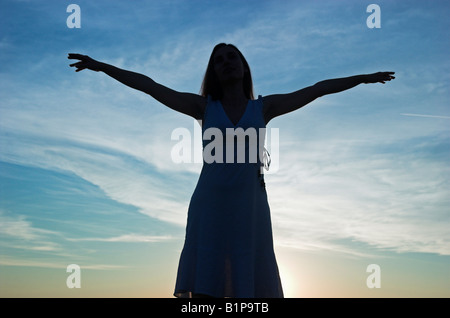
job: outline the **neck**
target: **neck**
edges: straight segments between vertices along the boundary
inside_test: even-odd
[[[235,101],[233,102],[246,100],[247,98],[244,93],[242,80],[238,81],[234,81],[230,83],[223,83],[222,86],[223,95],[222,100],[225,101]]]

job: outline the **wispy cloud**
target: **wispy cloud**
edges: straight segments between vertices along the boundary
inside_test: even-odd
[[[72,239],[68,238],[69,241],[86,241],[109,242],[116,242],[137,243],[152,243],[170,241],[174,239],[173,237],[165,235],[166,236],[153,236],[137,234],[125,234],[118,236],[114,237],[102,238],[82,238]]]
[[[22,215],[8,215],[4,212],[0,211],[0,237],[2,238],[1,245],[20,249],[36,251],[51,252],[62,251],[61,245],[55,242],[54,237],[60,235],[60,233],[36,227]]]
[[[425,143],[412,140],[370,144],[348,141],[326,141],[319,149],[313,143],[303,142],[297,152],[285,148],[281,173],[268,176],[269,197],[272,207],[277,244],[305,249],[316,248],[331,249],[345,253],[357,253],[363,251],[357,249],[349,249],[348,240],[365,244],[375,248],[400,252],[424,252],[450,255],[450,232],[447,226],[450,220],[445,208],[450,202],[448,196],[450,170],[444,158],[448,155],[446,138],[433,143],[429,141]],[[393,149],[409,149],[400,153]],[[441,153],[430,157],[432,151]]]
[[[5,266],[35,267],[41,268],[54,269],[66,269],[69,264],[59,261],[43,261],[31,259],[16,258],[8,255],[0,255],[0,265]],[[94,264],[86,263],[84,264],[80,264],[82,270],[117,270],[127,268],[128,266],[117,265],[103,264]]]
[[[419,114],[402,113],[401,115],[406,116],[421,117],[432,118],[449,119],[450,119],[450,116],[435,115]]]

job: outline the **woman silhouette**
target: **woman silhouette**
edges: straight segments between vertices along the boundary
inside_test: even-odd
[[[249,158],[242,162],[219,160],[204,162],[200,176],[189,205],[185,241],[180,258],[174,296],[182,297],[284,297],[273,247],[270,213],[261,167],[260,155],[256,161]],[[175,91],[156,82],[144,75],[121,69],[95,60],[85,55],[69,54],[68,58],[80,61],[70,65],[78,71],[85,69],[103,72],[124,84],[148,94],[168,107],[202,121],[203,132],[210,128],[219,129],[225,137],[230,130],[255,128],[262,132],[271,119],[298,109],[324,95],[340,92],[364,83],[384,83],[393,79],[394,72],[381,72],[322,81],[310,86],[288,94],[280,94],[254,98],[250,67],[242,54],[234,45],[222,43],[214,46],[205,74],[200,95]],[[222,154],[224,159],[231,150],[224,145]],[[203,137],[204,149],[212,140]],[[244,140],[244,149],[248,150],[250,141]],[[239,154],[233,153],[233,160]]]

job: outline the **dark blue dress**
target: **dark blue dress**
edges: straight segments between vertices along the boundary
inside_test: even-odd
[[[183,297],[201,294],[216,297],[235,297],[239,298],[254,297],[284,297],[273,247],[272,231],[270,213],[260,160],[265,138],[265,123],[262,112],[262,99],[260,95],[257,100],[249,100],[244,113],[238,123],[234,125],[226,114],[221,102],[208,99],[202,127],[203,137],[203,167],[189,206],[185,242],[180,258],[174,296]],[[240,156],[245,148],[244,160]]]

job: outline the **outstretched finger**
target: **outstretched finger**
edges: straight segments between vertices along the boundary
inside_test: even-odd
[[[81,60],[85,58],[87,56],[85,55],[73,53],[69,53],[68,55],[68,59],[77,59]]]
[[[389,81],[393,79],[395,79],[395,77],[393,75],[396,73],[394,72],[384,72],[382,73],[386,80]]]
[[[389,81],[395,79],[395,77],[391,75],[388,75],[387,80]]]

